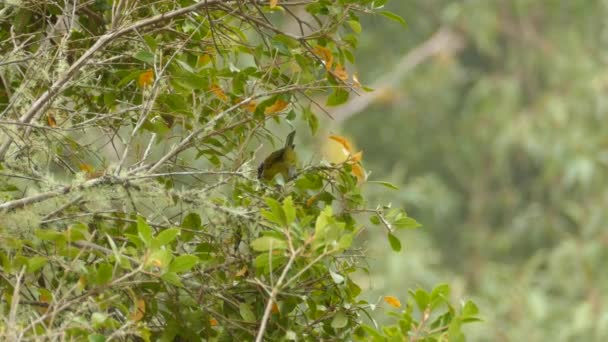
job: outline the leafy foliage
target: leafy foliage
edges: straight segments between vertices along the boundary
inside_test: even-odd
[[[344,103],[358,83],[350,73],[361,28],[358,15],[376,11],[385,1],[255,1],[98,1],[82,4],[60,1],[41,1],[2,5],[0,30],[1,82],[0,196],[1,272],[0,334],[4,340],[142,340],[147,341],[320,340],[352,338],[372,305],[357,298],[362,290],[350,276],[360,267],[361,253],[353,243],[362,231],[375,228],[361,224],[368,218],[383,226],[393,249],[401,248],[394,231],[419,225],[402,210],[386,205],[372,205],[360,194],[365,178],[360,153],[347,153],[347,160],[337,163],[320,162],[303,166],[294,180],[265,184],[255,179],[256,144],[274,140],[266,127],[270,122],[285,123],[306,122],[314,133],[318,127],[319,98],[329,106]],[[442,316],[441,325],[462,319],[448,306],[449,316]]]

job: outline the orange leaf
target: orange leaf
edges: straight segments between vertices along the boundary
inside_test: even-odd
[[[48,126],[52,127],[56,127],[57,125],[56,119],[55,119],[53,115],[49,113],[48,115],[47,113],[47,120]]]
[[[199,66],[203,66],[207,64],[211,61],[211,56],[208,54],[203,54],[198,57],[197,64]]]
[[[386,296],[383,298],[385,302],[392,306],[396,308],[400,308],[401,307],[401,303],[398,298],[397,298],[393,296]]]
[[[255,112],[257,105],[254,101],[250,101],[242,105],[242,109],[243,108],[249,112],[251,113]]]
[[[328,48],[320,46],[316,46],[313,50],[314,54],[324,61],[326,69],[330,70],[333,63],[334,58],[331,52]]]
[[[216,326],[218,325],[218,321],[216,319],[212,318],[209,321],[210,325],[212,326]]]
[[[308,207],[312,206],[313,203],[316,202],[318,195],[318,194],[311,196],[306,202],[306,207]]]
[[[270,8],[275,8],[277,6],[278,2],[278,0],[270,0],[269,2]]]
[[[281,99],[278,99],[276,102],[269,106],[265,109],[265,114],[273,114],[279,112],[283,110],[287,107],[289,103]]]
[[[344,137],[335,135],[330,135],[329,138],[340,143],[345,151],[345,154],[350,154],[352,150],[352,146],[350,142]]]
[[[334,75],[343,81],[347,80],[349,76],[348,73],[345,68],[341,64],[337,63],[334,70]]]
[[[84,163],[80,163],[79,165],[79,169],[84,172],[88,174],[92,174],[94,171],[94,167],[89,164]]]
[[[360,163],[356,163],[352,165],[352,173],[356,176],[359,181],[361,181],[365,180],[365,173]]]
[[[210,87],[210,91],[216,95],[217,97],[223,101],[227,101],[228,99],[227,95],[224,92],[218,85],[214,84],[213,83]]]
[[[141,88],[145,87],[149,85],[153,82],[154,77],[154,73],[152,69],[148,69],[140,74],[138,79],[138,83]]]
[[[279,308],[276,302],[273,302],[272,304],[271,311],[272,313],[277,314],[280,312]]]
[[[361,151],[358,152],[350,156],[350,162],[352,163],[356,163],[361,161],[362,160],[362,156],[363,152]]]
[[[142,299],[137,299],[135,302],[135,310],[130,314],[130,318],[131,320],[136,322],[141,320],[144,316],[145,312],[145,301]]]
[[[50,303],[52,299],[52,295],[45,289],[41,289],[40,293],[39,294],[39,301],[46,304],[50,304]],[[49,306],[48,305],[46,306],[40,306],[36,309],[40,314],[44,314],[49,310]]]

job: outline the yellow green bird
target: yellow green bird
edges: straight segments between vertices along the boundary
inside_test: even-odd
[[[281,174],[284,180],[286,181],[294,177],[296,172],[297,156],[295,150],[295,145],[293,144],[296,131],[294,129],[286,138],[285,147],[273,152],[262,162],[258,168],[258,179],[262,179],[266,181],[271,181],[277,174]]]

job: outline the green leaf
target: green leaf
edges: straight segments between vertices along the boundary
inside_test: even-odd
[[[195,213],[189,213],[183,220],[181,226],[181,227],[194,230],[200,230],[201,226],[201,220],[199,215]]]
[[[100,285],[104,285],[108,283],[112,279],[113,271],[113,266],[107,263],[101,263],[97,268],[97,275],[96,273],[97,283]]]
[[[175,258],[171,263],[169,267],[168,271],[171,272],[179,273],[187,271],[196,266],[199,261],[199,258],[193,255],[182,255]]]
[[[371,215],[369,219],[371,223],[375,225],[379,225],[381,222],[380,217],[379,219],[378,215]]]
[[[256,322],[256,317],[250,305],[246,303],[241,303],[239,306],[239,311],[241,316],[245,322],[247,322],[251,323]]]
[[[164,249],[159,249],[150,254],[146,259],[145,267],[149,267],[152,266],[157,267],[164,271],[168,268],[173,256],[170,252]]]
[[[315,113],[310,110],[310,108],[305,108],[303,111],[304,118],[308,124],[309,127],[311,131],[312,136],[313,134],[314,136],[317,131],[319,126],[319,120]]]
[[[418,289],[414,294],[414,300],[415,300],[420,311],[424,311],[428,307],[430,298],[428,292],[425,291],[421,289]]]
[[[435,287],[431,293],[431,298],[430,296],[431,301],[436,300],[434,299],[440,298],[447,299],[449,296],[450,292],[450,288],[448,284],[440,284]]]
[[[341,88],[334,88],[332,92],[328,97],[326,103],[327,106],[336,106],[344,103],[348,100],[349,96],[349,92]]]
[[[152,241],[152,230],[150,226],[149,226],[144,218],[140,216],[138,216],[137,221],[138,237],[143,241],[146,246],[150,246],[150,245]]]
[[[476,317],[479,312],[479,310],[477,306],[472,301],[468,300],[467,300],[462,310],[462,316],[465,317]]]
[[[368,181],[365,183],[370,184],[379,184],[388,188],[395,190],[399,190],[399,188],[393,184],[389,182],[383,181]]]
[[[286,225],[289,225],[296,220],[296,211],[294,206],[293,201],[291,196],[288,196],[283,202],[283,211],[285,214],[286,221]]]
[[[379,11],[378,13],[384,16],[389,19],[394,21],[400,24],[404,27],[407,28],[407,24],[405,20],[400,16],[392,12],[388,11]]]
[[[155,240],[155,241],[159,246],[163,246],[168,244],[175,240],[178,235],[180,234],[180,230],[177,228],[170,228],[162,231],[158,234]]]
[[[33,273],[37,271],[47,264],[48,260],[46,257],[35,256],[28,259],[27,260],[27,272],[29,273]]]
[[[138,52],[133,56],[134,58],[149,64],[152,65],[154,64],[154,60],[155,58],[154,54],[148,51],[142,50]]]
[[[388,233],[388,239],[391,247],[393,251],[397,252],[401,251],[401,247],[402,248],[400,240],[394,235],[392,233]]]
[[[347,22],[353,31],[358,34],[361,33],[362,29],[361,25],[358,21],[354,20],[350,20]]]
[[[264,236],[259,238],[252,241],[251,245],[254,251],[263,252],[271,250],[281,250],[287,248],[287,244],[285,241],[277,239],[276,237],[268,236]]]
[[[419,223],[414,219],[410,217],[400,217],[400,218],[396,220],[393,222],[396,227],[402,229],[412,229],[417,228],[421,226],[421,224]]]
[[[172,272],[167,272],[162,275],[161,274],[161,279],[175,286],[182,287],[183,287],[183,282],[182,284],[181,279],[176,273]]]
[[[178,83],[177,85],[189,90],[198,90],[205,89],[209,88],[209,80],[207,77],[203,77],[193,73],[187,72],[182,72],[172,78],[172,82]]]
[[[269,206],[271,215],[263,215],[268,219],[273,222],[283,227],[287,225],[287,221],[284,210],[280,203],[276,200],[267,196],[265,199],[266,204]]]
[[[35,236],[44,241],[58,241],[62,240],[65,241],[65,236],[63,233],[56,231],[52,229],[36,229],[35,232]]]
[[[100,334],[95,333],[93,334],[89,334],[88,337],[88,341],[91,342],[104,342],[106,341],[106,337],[105,336]]]
[[[343,312],[341,311],[336,314],[332,320],[331,325],[332,328],[337,329],[345,328],[348,323],[348,316]]]

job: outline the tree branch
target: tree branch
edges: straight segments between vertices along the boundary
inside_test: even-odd
[[[196,11],[205,7],[222,3],[222,0],[206,0],[195,4],[146,19],[144,19],[118,30],[107,33],[103,35],[76,61],[71,65],[69,69],[44,92],[31,106],[28,111],[20,117],[19,122],[24,123],[30,123],[37,114],[55,98],[63,89],[66,85],[76,74],[92,57],[97,52],[110,42],[130,32],[187,14]],[[9,148],[13,141],[8,135],[0,147],[0,161],[3,161]]]

